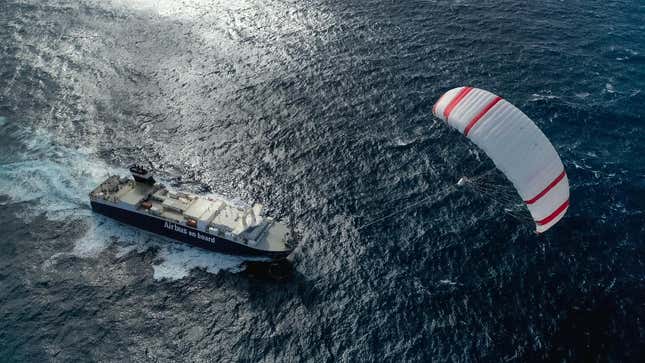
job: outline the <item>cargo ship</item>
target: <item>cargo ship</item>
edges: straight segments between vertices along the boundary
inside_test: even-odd
[[[261,204],[255,204],[249,207],[240,207],[217,197],[207,197],[169,190],[162,184],[156,182],[151,172],[140,166],[130,166],[131,178],[115,175],[111,176],[88,194],[93,211],[124,223],[163,236],[201,248],[229,254],[269,257],[275,259],[286,258],[293,250],[294,245],[292,234],[286,224],[264,215]]]

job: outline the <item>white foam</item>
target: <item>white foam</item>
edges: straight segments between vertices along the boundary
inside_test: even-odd
[[[1,131],[11,133],[13,138],[24,145],[22,154],[12,156],[11,161],[0,165],[0,190],[14,202],[28,202],[34,207],[25,209],[22,216],[25,220],[30,220],[44,212],[48,219],[59,221],[70,219],[81,219],[87,227],[84,235],[76,240],[72,251],[62,251],[54,254],[46,261],[43,268],[53,268],[58,259],[71,256],[82,258],[99,258],[106,249],[114,245],[116,249],[116,257],[121,258],[134,251],[140,253],[157,246],[162,263],[152,266],[154,279],[180,279],[188,276],[191,270],[198,268],[215,274],[223,270],[235,272],[241,271],[245,258],[220,254],[180,244],[130,226],[124,225],[92,212],[89,203],[87,195],[97,185],[109,175],[116,174],[127,175],[127,170],[111,167],[103,162],[92,157],[92,150],[85,148],[73,149],[57,145],[47,132],[22,129],[7,130],[4,126]],[[2,119],[0,125],[5,125]]]
[[[395,146],[407,146],[415,142],[417,140],[413,139],[406,139],[399,137],[397,137],[393,139],[392,142],[394,145]]]
[[[243,263],[250,259],[235,256],[213,253],[209,253],[197,248],[173,243],[160,251],[159,257],[163,259],[162,263],[153,266],[154,271],[153,276],[155,280],[161,280],[165,279],[174,280],[181,279],[189,275],[190,271],[197,268],[202,269],[210,273],[215,274],[224,270],[231,272],[239,272],[243,270]]]
[[[122,258],[129,254],[129,253],[134,251],[138,251],[137,246],[135,245],[130,245],[126,246],[119,246],[115,255],[115,257],[120,258]]]
[[[530,99],[528,100],[532,102],[539,101],[550,100],[554,99],[558,99],[559,97],[554,95],[548,94],[541,94],[536,93],[532,94]]]
[[[446,285],[451,285],[453,286],[457,284],[458,283],[448,279],[442,279],[444,280],[439,280],[439,284]]]

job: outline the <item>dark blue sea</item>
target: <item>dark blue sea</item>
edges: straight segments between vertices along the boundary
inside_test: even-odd
[[[0,362],[178,362],[363,362],[642,362],[645,355],[645,6],[642,1],[516,1],[156,0],[0,0]],[[299,246],[290,258],[291,275],[282,281],[250,269],[247,259],[190,248],[106,219],[91,212],[86,194],[110,174],[126,174],[128,165],[137,162],[154,170],[156,177],[175,189],[217,194],[241,203],[263,202],[269,214],[292,224],[299,235]],[[571,206],[565,218],[547,233],[535,236],[533,225],[515,217],[496,199],[455,185],[459,178],[491,171],[495,166],[474,144],[432,116],[432,105],[444,91],[466,84],[498,93],[528,114],[553,143],[565,165],[571,185]]]

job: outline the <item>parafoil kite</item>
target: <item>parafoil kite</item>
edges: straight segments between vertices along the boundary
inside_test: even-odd
[[[491,92],[471,87],[458,87],[448,91],[435,103],[432,113],[465,135],[488,155],[498,169],[508,178],[524,201],[536,225],[536,231],[541,234],[557,223],[565,214],[569,206],[569,184],[566,172],[558,154],[552,144],[532,120],[512,104]]]

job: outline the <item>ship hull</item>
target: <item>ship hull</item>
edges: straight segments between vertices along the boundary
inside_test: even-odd
[[[99,202],[91,201],[92,209],[96,212],[125,224],[132,226],[175,240],[197,247],[204,249],[228,254],[254,256],[264,256],[276,259],[287,257],[291,252],[290,250],[280,251],[268,251],[257,249],[234,242],[209,233],[204,232],[184,225],[172,222],[153,216],[127,210]]]

